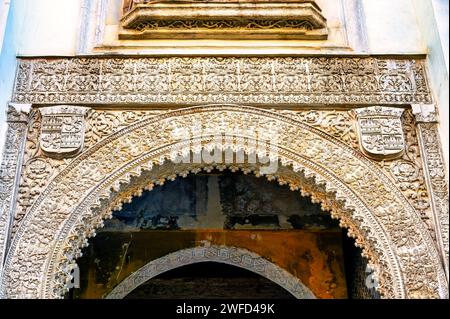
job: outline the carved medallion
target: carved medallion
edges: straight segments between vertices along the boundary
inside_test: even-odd
[[[83,149],[85,130],[85,115],[89,108],[73,106],[62,105],[64,106],[59,106],[44,108],[40,110],[42,117],[42,122],[40,138],[40,147],[45,154],[51,157],[61,158],[73,156],[79,153]]]
[[[358,128],[359,132],[361,149],[367,156],[376,159],[391,159],[401,156],[405,147],[405,140],[402,127],[401,118],[404,111],[403,109],[388,107],[375,106],[364,108],[356,109]]]

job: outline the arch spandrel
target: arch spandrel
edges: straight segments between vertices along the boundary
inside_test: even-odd
[[[45,298],[58,297],[62,295],[70,263],[77,255],[79,243],[85,242],[101,224],[101,216],[96,216],[91,208],[101,206],[102,199],[109,198],[112,189],[118,190],[132,178],[171,157],[174,145],[181,149],[190,149],[189,142],[174,138],[173,129],[177,127],[191,128],[200,123],[207,128],[226,134],[230,128],[251,125],[269,132],[277,131],[279,138],[273,153],[283,165],[295,172],[302,171],[306,177],[312,177],[337,199],[345,202],[346,209],[353,212],[347,215],[345,224],[357,225],[353,230],[376,256],[372,258],[380,268],[381,292],[387,297],[403,298],[428,297],[432,298],[445,297],[447,293],[445,277],[434,245],[429,235],[423,227],[419,216],[400,192],[376,165],[348,146],[307,125],[267,110],[226,105],[222,106],[205,106],[178,110],[147,119],[111,135],[80,155],[59,173],[35,202],[22,222],[8,255],[3,284],[8,297],[38,297]],[[211,142],[210,138],[200,135],[201,147]],[[253,151],[249,145],[244,151]]]

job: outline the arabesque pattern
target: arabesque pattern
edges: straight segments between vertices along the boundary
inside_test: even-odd
[[[220,105],[189,108],[172,111],[145,119],[108,136],[84,152],[60,170],[32,205],[19,227],[11,247],[2,284],[7,297],[44,298],[62,297],[69,274],[70,265],[79,255],[80,249],[110,213],[110,208],[99,209],[109,203],[120,204],[129,194],[122,189],[147,172],[158,172],[157,168],[173,158],[177,149],[187,153],[191,148],[191,141],[176,139],[172,133],[175,128],[190,128],[201,122],[206,129],[226,136],[232,127],[256,127],[279,134],[278,143],[270,148],[269,155],[280,161],[284,172],[290,176],[301,174],[310,179],[314,178],[314,185],[322,185],[328,198],[317,192],[317,197],[356,237],[372,264],[378,265],[380,282],[379,290],[385,297],[408,298],[435,298],[447,296],[447,286],[444,272],[434,243],[416,211],[379,166],[342,142],[308,125],[272,111],[232,105]],[[240,148],[248,154],[257,151],[249,136],[238,136],[218,144],[208,136],[198,136],[201,147],[209,149],[213,146],[237,150],[232,141],[241,140]],[[299,177],[290,180],[284,176],[275,174],[269,177],[291,185],[293,190],[301,188],[303,183]],[[178,175],[172,171],[171,175],[154,175],[162,183],[165,178],[174,178]],[[345,213],[334,207],[343,206]]]
[[[105,299],[123,299],[135,289],[149,280],[163,273],[184,266],[204,262],[215,262],[222,263],[242,268],[258,274],[270,280],[284,288],[294,296],[299,299],[315,299],[314,294],[297,278],[285,270],[279,267],[258,255],[245,249],[234,247],[209,245],[204,247],[197,247],[178,251],[159,258],[148,263],[126,278],[107,295]]]

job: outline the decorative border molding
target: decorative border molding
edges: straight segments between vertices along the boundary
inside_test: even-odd
[[[4,260],[8,249],[11,229],[15,214],[19,184],[19,179],[21,174],[24,150],[27,131],[29,105],[17,105],[9,104],[7,114],[7,121],[8,125],[2,160],[0,167],[0,278],[2,277]]]
[[[285,270],[256,254],[245,249],[233,247],[209,245],[204,247],[197,247],[178,251],[159,258],[148,263],[126,278],[111,291],[106,297],[106,299],[123,299],[135,289],[154,277],[166,272],[184,266],[204,262],[216,262],[230,265],[245,269],[260,275],[274,282],[286,290],[298,299],[315,299],[314,294],[296,277]]]
[[[163,104],[180,105],[206,103],[289,104],[302,105],[321,104],[332,105],[336,104],[357,105],[403,105],[413,103],[428,104],[432,100],[426,80],[424,61],[409,59],[388,59],[373,57],[358,58],[338,57],[326,58],[314,57],[292,58],[177,58],[69,58],[47,59],[20,59],[13,100],[20,103],[55,104]]]
[[[145,1],[132,1],[130,10],[124,13],[121,19],[121,29],[119,33],[119,39],[150,39],[154,38],[177,39],[189,39],[193,40],[209,38],[214,39],[236,39],[240,40],[249,39],[255,40],[288,39],[326,40],[328,33],[326,20],[317,4],[313,1],[253,1],[186,1],[182,2],[166,1],[151,2]]]
[[[442,261],[445,267],[447,281],[449,277],[449,199],[448,178],[446,175],[445,163],[440,140],[437,111],[434,104],[428,105],[413,105],[413,112],[416,117],[417,126],[417,130],[419,138],[419,143],[423,160],[425,178],[430,196],[436,240],[441,254]]]
[[[419,215],[390,179],[378,166],[344,143],[301,122],[273,112],[245,106],[231,105],[211,105],[177,110],[148,118],[111,135],[90,148],[61,169],[27,212],[14,238],[7,260],[8,273],[4,275],[2,287],[10,298],[58,298],[64,291],[70,265],[79,255],[80,251],[111,211],[107,207],[99,213],[97,209],[109,203],[113,206],[114,191],[119,193],[119,203],[125,195],[121,190],[123,185],[134,184],[135,178],[142,176],[148,172],[156,174],[156,182],[161,183],[165,178],[174,179],[177,175],[172,168],[170,175],[162,175],[158,168],[173,156],[174,149],[189,150],[191,141],[177,140],[170,134],[176,127],[191,127],[196,123],[203,123],[211,130],[219,130],[226,134],[226,128],[239,126],[243,123],[264,129],[270,132],[274,124],[281,136],[277,155],[271,153],[292,175],[291,179],[281,176],[270,176],[283,184],[289,184],[294,191],[307,187],[301,178],[301,174],[333,197],[332,201],[318,190],[312,192],[324,206],[330,209],[363,248],[371,263],[379,266],[380,290],[385,297],[408,298],[446,298],[448,294],[447,280],[434,243]],[[200,137],[202,147],[208,147],[209,137]],[[255,152],[250,144],[243,149],[246,153]],[[340,202],[345,210],[338,209]]]

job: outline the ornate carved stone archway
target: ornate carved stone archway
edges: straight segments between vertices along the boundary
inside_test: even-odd
[[[300,280],[281,268],[256,254],[245,249],[233,247],[221,246],[197,247],[178,251],[149,262],[124,280],[111,291],[106,297],[106,299],[122,299],[135,289],[149,280],[163,273],[184,266],[204,262],[216,262],[230,265],[245,269],[258,274],[272,281],[285,289],[298,299],[315,299],[314,295]]]
[[[250,125],[278,135],[278,142],[271,147],[269,156],[280,161],[283,169],[268,178],[276,178],[282,183],[289,183],[293,190],[303,188],[303,192],[312,195],[334,214],[356,239],[371,262],[377,266],[380,279],[380,292],[386,297],[404,298],[427,297],[445,297],[447,293],[446,280],[435,245],[417,213],[398,189],[378,166],[347,145],[314,128],[296,120],[268,110],[228,105],[187,108],[148,118],[111,135],[84,152],[71,162],[56,176],[33,204],[19,227],[7,257],[2,284],[7,297],[31,297],[50,298],[61,297],[69,278],[70,265],[79,255],[80,249],[102,224],[102,219],[111,214],[111,210],[132,195],[139,195],[150,174],[156,183],[202,167],[212,167],[205,163],[166,170],[176,149],[184,154],[192,149],[192,140],[176,139],[172,133],[175,128],[192,128],[200,123],[205,129],[223,134],[223,143],[214,145],[209,133],[193,137],[200,147],[197,151],[213,146],[238,150],[231,140],[241,140],[242,150],[249,154],[257,150],[251,136],[227,136],[230,128]],[[254,167],[238,163],[233,167],[253,171]]]

